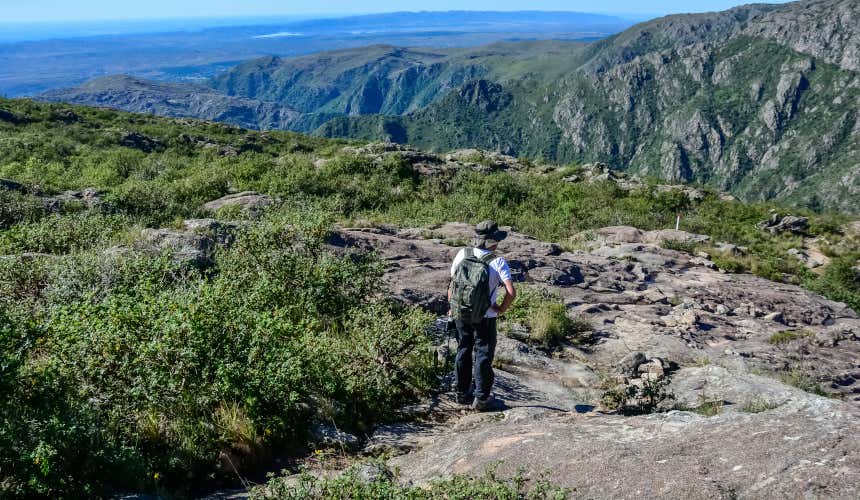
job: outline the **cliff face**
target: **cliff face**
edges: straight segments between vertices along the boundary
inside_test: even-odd
[[[804,205],[855,211],[860,194],[860,118],[857,111],[860,98],[856,53],[858,41],[857,28],[845,21],[860,14],[856,2],[831,1],[794,3],[784,7],[752,6],[710,15],[674,16],[637,26],[617,36],[589,47],[578,57],[585,62],[563,78],[550,82],[527,78],[502,83],[510,97],[504,107],[485,112],[456,95],[396,120],[407,142],[439,149],[477,145],[557,161],[602,161],[623,169],[671,180],[708,183],[750,200],[780,199]],[[319,130],[322,135],[382,138],[377,118],[364,117],[333,120]]]
[[[247,62],[213,80],[210,88],[156,84],[125,87],[124,79],[107,89],[87,88],[48,94],[49,99],[227,121],[254,128],[279,128],[372,140],[387,139],[441,150],[475,146],[557,162],[602,161],[616,168],[672,180],[708,183],[749,200],[779,199],[806,206],[856,211],[860,192],[860,33],[854,20],[860,18],[860,4],[849,0],[812,0],[782,5],[751,5],[717,13],[671,16],[635,26],[615,36],[587,45],[568,42],[531,42],[500,44],[474,49],[420,50],[375,46],[290,59],[266,58]]]
[[[385,46],[372,46],[359,49],[334,52],[287,60],[272,58],[250,61],[216,78],[211,84],[215,89],[228,95],[274,102],[285,102],[304,113],[328,112],[346,115],[381,114],[402,114],[427,105],[440,95],[444,95],[487,71],[479,65],[450,65],[449,54],[444,51],[424,51]]]

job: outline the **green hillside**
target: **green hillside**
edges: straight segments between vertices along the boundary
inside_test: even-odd
[[[731,192],[747,200],[781,199],[791,204],[856,212],[858,205],[860,147],[857,108],[839,104],[860,102],[857,74],[799,53],[772,42],[750,37],[738,37],[718,48],[669,52],[660,56],[636,59],[597,76],[578,74],[557,85],[533,77],[498,84],[485,80],[467,85],[425,108],[403,116],[334,117],[317,132],[322,135],[377,140],[388,139],[436,150],[477,146],[532,158],[566,162],[602,161],[626,171],[676,181],[703,183]]]
[[[45,93],[47,99],[177,116],[192,116],[262,129],[284,129],[365,140],[386,139],[441,151],[462,147],[480,147],[518,156],[560,162],[603,161],[616,169],[675,181],[698,182],[729,191],[747,201],[779,200],[796,206],[857,212],[860,198],[860,134],[858,62],[850,56],[860,49],[860,31],[845,20],[859,17],[858,3],[847,0],[807,0],[781,5],[750,5],[715,13],[670,16],[643,23],[606,39],[588,44],[557,41],[502,43],[470,49],[415,49],[378,45],[291,58],[266,58],[245,62],[211,80],[209,88],[109,77],[78,88]]]
[[[772,235],[754,227],[780,206],[727,201],[711,191],[693,200],[680,190],[661,191],[652,183],[628,192],[612,182],[562,182],[580,167],[525,164],[518,171],[499,168],[482,152],[469,158],[486,169],[460,168],[437,175],[422,173],[420,161],[405,153],[379,157],[378,148],[284,132],[256,132],[220,124],[19,100],[0,100],[0,397],[8,403],[0,407],[0,497],[95,497],[131,490],[183,496],[234,483],[235,470],[251,471],[274,454],[303,454],[309,428],[320,422],[359,433],[390,417],[394,408],[428,393],[438,380],[425,329],[430,318],[424,312],[385,301],[381,264],[371,256],[344,258],[325,244],[334,224],[393,224],[404,227],[425,227],[448,220],[472,222],[491,217],[529,234],[574,248],[580,231],[626,223],[646,229],[666,228],[682,210],[686,229],[750,248],[743,258],[709,249],[727,271],[750,271],[778,280],[798,283],[860,309],[860,291],[853,268],[858,257],[842,228],[844,217],[811,214],[810,232],[828,241],[832,264],[815,274],[787,252],[803,244],[802,236]],[[180,260],[150,247],[164,239],[189,237],[183,228],[200,217],[212,241],[224,241],[226,228],[237,232],[233,244],[212,251],[211,262]],[[272,205],[263,213],[224,208],[213,213],[202,205],[227,194],[249,189],[272,197]],[[506,100],[487,87],[471,95],[489,110]]]

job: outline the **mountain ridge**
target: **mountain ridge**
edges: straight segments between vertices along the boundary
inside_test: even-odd
[[[502,43],[471,49],[412,49],[379,45],[284,59],[260,58],[242,64],[210,81],[212,92],[228,96],[234,116],[188,109],[191,116],[230,121],[254,128],[285,128],[327,136],[403,142],[437,150],[476,146],[553,162],[601,161],[620,169],[671,180],[708,183],[749,200],[779,199],[811,207],[856,211],[860,190],[860,127],[859,32],[850,19],[860,17],[860,6],[848,0],[809,0],[779,5],[753,4],[715,13],[668,16],[640,24],[611,37],[591,44],[558,41]],[[67,90],[46,95],[47,99],[98,105],[98,97]],[[104,104],[140,112],[141,100],[123,99],[119,87]],[[486,108],[487,91],[506,98]],[[280,105],[298,113],[271,110]]]

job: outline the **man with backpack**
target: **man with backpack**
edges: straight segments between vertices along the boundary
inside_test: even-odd
[[[448,297],[451,307],[450,313],[455,322],[458,333],[458,348],[455,364],[457,402],[463,404],[472,403],[472,407],[479,411],[487,410],[492,401],[491,393],[494,377],[492,366],[497,337],[497,317],[510,308],[516,296],[509,266],[505,259],[494,254],[499,242],[507,237],[507,233],[500,230],[494,221],[483,221],[476,226],[473,246],[462,249],[456,256],[451,269],[452,281],[448,291]],[[503,302],[497,306],[497,292],[500,287],[504,287],[506,292]]]

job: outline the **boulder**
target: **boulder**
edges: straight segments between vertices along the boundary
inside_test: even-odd
[[[0,189],[8,190],[9,191],[24,192],[26,187],[22,184],[8,179],[4,179],[0,178]]]
[[[142,133],[136,132],[124,132],[119,139],[119,144],[126,147],[139,150],[146,153],[152,152],[163,147],[163,144],[159,141]]]
[[[638,371],[639,366],[647,362],[647,359],[644,353],[638,351],[630,353],[620,360],[617,367],[618,372],[622,375],[631,376],[635,375]]]
[[[715,246],[716,249],[722,252],[733,255],[743,255],[747,253],[748,249],[744,247],[725,242],[718,242]]]
[[[643,232],[636,228],[631,226],[612,226],[599,229],[595,231],[598,241],[609,244],[626,243],[637,243],[642,242]]]
[[[334,448],[342,450],[356,450],[362,442],[357,436],[340,430],[332,425],[323,423],[318,423],[311,427],[310,433],[311,441],[315,446]]]
[[[710,237],[706,235],[691,233],[681,230],[665,229],[661,230],[649,231],[644,233],[641,241],[646,243],[658,245],[665,241],[674,241],[691,244],[703,243],[709,241]]]
[[[237,207],[244,212],[249,213],[256,213],[272,205],[274,201],[270,196],[251,191],[247,191],[238,193],[229,194],[221,198],[206,203],[203,207],[206,211],[215,212],[225,207]]]
[[[241,222],[223,221],[212,219],[190,219],[183,221],[182,226],[184,230],[200,234],[206,235],[214,239],[215,243],[225,247],[231,245],[235,240],[237,232],[242,226]]]
[[[366,462],[356,465],[354,471],[356,476],[361,482],[368,483],[373,483],[383,481],[390,481],[395,478],[393,473],[384,463],[376,462]]]
[[[774,213],[771,218],[758,224],[759,229],[775,234],[787,233],[798,234],[802,234],[806,232],[809,226],[809,221],[807,217],[788,215],[782,216],[778,214]]]
[[[148,228],[141,231],[141,239],[135,243],[136,249],[152,254],[168,253],[175,262],[197,268],[205,268],[215,264],[213,259],[216,243],[212,237],[191,231],[185,231],[166,229],[154,229]]]
[[[100,192],[95,188],[86,188],[79,191],[66,191],[58,195],[49,197],[44,197],[42,200],[47,210],[54,212],[58,212],[62,211],[64,205],[68,203],[78,203],[87,209],[100,209],[104,207],[104,202]]]

